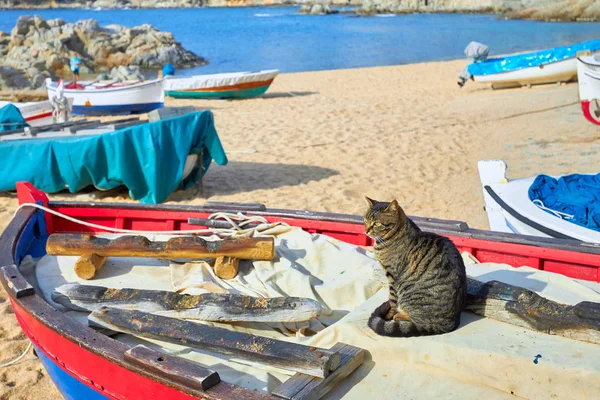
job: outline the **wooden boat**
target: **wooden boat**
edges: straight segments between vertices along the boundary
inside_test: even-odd
[[[30,207],[20,208],[0,238],[0,265],[4,266],[0,275],[0,281],[7,292],[16,317],[24,332],[32,342],[40,359],[50,376],[66,399],[189,399],[193,398],[216,399],[277,399],[272,395],[266,395],[223,381],[203,390],[189,386],[198,364],[172,356],[167,356],[155,351],[150,353],[154,358],[132,362],[132,347],[81,324],[53,307],[30,285],[17,267],[26,255],[39,257],[45,254],[48,234],[64,232],[103,232],[103,227],[158,231],[187,230],[198,227],[190,224],[190,218],[207,218],[212,212],[225,211],[263,217],[269,222],[282,221],[312,233],[324,234],[347,243],[363,246],[373,245],[372,240],[365,235],[362,217],[350,215],[270,209],[258,204],[208,203],[203,206],[182,206],[164,205],[150,207],[138,204],[84,203],[56,201],[49,202],[47,197],[28,183],[19,183],[17,189],[20,204],[35,203],[47,208],[43,210]],[[540,270],[545,269],[581,280],[600,281],[600,248],[583,245],[578,241],[541,238],[470,229],[465,223],[416,217],[414,221],[423,229],[449,237],[461,251],[469,252],[483,261],[506,263],[512,266],[527,266]],[[483,373],[495,382],[511,372],[505,370],[494,372],[494,367],[483,360]],[[503,390],[508,398],[518,377],[513,376],[508,383],[490,389],[498,396]],[[361,381],[375,363],[371,363],[350,385],[352,390],[361,389]],[[462,369],[462,364],[449,357],[447,342],[442,364]],[[598,351],[598,346],[584,343],[586,357]],[[527,359],[528,374],[536,374],[545,365],[530,367],[531,360]],[[539,345],[545,361],[552,350]],[[528,336],[523,336],[518,347],[528,346]],[[562,383],[548,383],[547,375],[543,375],[544,384],[559,387]],[[94,224],[85,226],[76,224],[72,218]],[[464,367],[472,374],[479,370],[470,364]],[[416,341],[396,341],[416,346],[421,338]],[[569,340],[561,338],[561,352]],[[428,362],[428,356],[417,363],[422,366]],[[561,368],[559,379],[568,374]],[[339,397],[353,394],[342,391]],[[537,378],[527,375],[527,382]],[[540,387],[535,384],[535,393],[539,393]],[[165,365],[159,367],[160,361],[166,361]],[[501,360],[492,360],[494,366]]]
[[[14,104],[19,110],[25,119],[26,122],[31,126],[41,126],[51,124],[53,121],[53,108],[50,101],[32,102],[14,102],[0,101],[0,108],[1,108],[8,104]]]
[[[577,65],[579,92],[579,96],[583,113],[587,120],[596,125],[600,125],[600,106],[598,102],[600,98],[600,55],[589,55],[583,56],[577,58]]]
[[[79,82],[66,85],[63,91],[65,97],[74,99],[72,109],[74,114],[89,115],[120,115],[146,113],[164,106],[164,95],[162,85],[162,79],[156,79],[142,82],[118,82],[114,81],[102,82]],[[59,83],[47,79],[46,83],[49,99],[53,98],[57,93]]]
[[[500,160],[488,160],[477,163],[481,180],[485,202],[485,207],[491,231],[506,232],[545,237],[578,240],[590,243],[600,243],[600,232],[573,223],[568,220],[568,216],[556,211],[547,212],[543,203],[535,203],[531,201],[528,192],[536,177],[509,180],[506,176],[506,163]]]
[[[256,97],[265,93],[279,72],[278,70],[264,70],[266,71],[230,73],[206,75],[200,75],[187,78],[181,78],[167,77],[164,81],[164,89],[167,96],[179,98],[228,99],[239,99]]]
[[[563,82],[569,82],[577,79],[577,65],[576,58],[577,52],[588,50],[594,52],[600,50],[600,40],[593,40],[573,45],[558,47],[550,49],[503,57],[489,58],[485,61],[473,63],[468,66],[468,71],[475,82],[490,83],[493,89],[525,86],[536,84]]]
[[[148,123],[136,117],[106,122],[82,120],[4,132],[0,133],[0,154],[9,167],[0,178],[0,190],[14,190],[17,181],[28,180],[48,192],[54,193],[67,189],[73,193],[91,186],[101,190],[107,190],[123,185],[128,188],[131,196],[143,202],[155,203],[164,201],[173,190],[199,181],[209,167],[213,158],[220,164],[226,164],[227,160],[214,126],[212,113],[206,111]],[[27,151],[31,161],[22,163],[22,151]]]

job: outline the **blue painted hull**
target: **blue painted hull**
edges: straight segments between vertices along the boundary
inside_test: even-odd
[[[66,400],[108,400],[110,399],[78,380],[62,369],[36,347],[36,352],[42,364],[52,380],[60,392]]]
[[[142,104],[117,105],[99,106],[73,106],[72,111],[74,115],[102,116],[107,115],[122,115],[146,113],[163,107],[164,103],[146,103]]]

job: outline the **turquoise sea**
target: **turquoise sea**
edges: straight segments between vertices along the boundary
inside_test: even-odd
[[[209,60],[209,65],[179,72],[183,75],[277,68],[284,72],[293,72],[403,64],[419,62],[464,58],[463,49],[472,39],[489,45],[491,54],[498,54],[554,47],[592,39],[600,38],[600,23],[550,23],[527,21],[503,20],[494,15],[452,14],[417,14],[363,18],[345,14],[322,16],[297,15],[298,7],[248,7],[241,8],[156,9],[152,10],[0,10],[0,30],[9,32],[20,15],[38,14],[45,18],[61,18],[69,22],[91,18],[98,20],[101,25],[114,24],[132,26],[149,23],[161,30],[172,32],[184,46]]]

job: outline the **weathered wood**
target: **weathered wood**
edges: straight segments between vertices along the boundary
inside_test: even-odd
[[[290,400],[302,399],[307,400],[318,399],[322,397],[349,375],[364,362],[364,350],[353,346],[342,343],[338,343],[331,348],[331,351],[339,352],[342,357],[342,362],[340,366],[325,379],[321,379],[299,373],[296,374],[276,388],[272,393],[273,395]]]
[[[302,322],[319,316],[322,310],[321,304],[313,299],[290,297],[262,298],[233,294],[223,294],[207,293],[199,295],[190,295],[158,290],[126,289],[115,289],[97,286],[73,284],[65,284],[55,289],[51,296],[53,301],[70,309],[80,311],[96,311],[105,306],[117,308],[142,311],[171,317],[209,321],[232,322],[242,321],[249,322]]]
[[[484,283],[468,277],[468,296],[466,309],[480,315],[519,326],[553,335],[558,335],[577,340],[600,344],[600,303],[582,302],[574,306],[561,304],[545,298],[530,290],[496,281]]]
[[[215,261],[214,268],[215,273],[219,278],[224,279],[232,279],[236,277],[238,272],[239,264],[239,259],[230,257],[217,257]]]
[[[158,373],[174,381],[193,389],[202,390],[206,390],[221,382],[220,377],[216,371],[209,370],[194,362],[174,356],[169,355],[153,350],[142,345],[138,345],[124,353],[124,359],[129,363],[153,372]]]
[[[107,257],[100,256],[96,254],[87,254],[79,257],[75,264],[74,269],[75,273],[79,278],[88,280],[93,278],[98,271],[102,268],[107,259]]]
[[[1,268],[3,278],[7,283],[8,290],[12,292],[16,298],[21,298],[25,296],[29,296],[35,294],[35,290],[20,273],[15,265],[8,265]]]
[[[185,106],[181,107],[165,107],[154,110],[148,113],[148,121],[151,122],[172,118],[196,112],[196,108],[193,106]]]
[[[322,378],[326,377],[341,364],[341,357],[339,353],[328,350],[280,341],[275,339],[234,331],[222,328],[206,326],[179,319],[160,316],[143,312],[105,307],[88,315],[89,325],[102,327],[126,333],[196,348],[215,353],[223,354],[278,367]]]
[[[222,256],[227,256],[241,259],[272,260],[275,254],[273,237],[247,238],[232,238],[214,241],[208,241],[202,238],[193,236],[185,236],[172,238],[165,242],[153,242],[143,236],[124,236],[114,239],[101,238],[87,234],[52,234],[48,239],[46,246],[47,253],[51,255],[65,255],[74,256],[91,253],[107,257],[140,257],[163,258],[188,258],[192,259],[205,258],[214,258]]]

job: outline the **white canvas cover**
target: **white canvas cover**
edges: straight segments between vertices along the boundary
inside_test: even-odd
[[[177,290],[184,293],[227,292],[269,297],[278,296],[301,296],[317,300],[330,309],[319,318],[306,323],[280,325],[254,324],[212,324],[227,328],[325,348],[341,342],[364,348],[367,352],[364,364],[325,397],[331,399],[496,399],[526,398],[531,399],[600,399],[600,346],[536,332],[464,312],[458,330],[445,335],[411,338],[389,338],[378,336],[366,324],[374,309],[387,299],[388,291],[381,267],[369,251],[323,235],[312,235],[296,228],[276,227],[269,234],[276,234],[276,258],[274,262],[242,262],[236,279],[224,281],[216,277],[208,264],[202,262],[181,264],[162,260],[110,258],[94,280],[86,281],[78,279],[73,270],[76,257],[45,257],[37,264],[36,275],[44,297],[51,303],[50,294],[54,288],[67,282],[114,287]],[[465,254],[468,275],[483,281],[498,280],[533,290],[551,299],[570,304],[585,300],[600,302],[600,294],[594,290],[598,285],[581,283],[563,276],[525,267],[517,269],[505,265],[481,264]],[[193,360],[219,373],[222,380],[266,393],[291,376],[291,372],[245,361],[212,355],[184,347],[120,334],[117,339],[131,345],[140,344]],[[86,324],[86,313],[68,311],[69,315]],[[167,238],[148,237],[154,241]]]
[[[276,77],[280,71],[276,70],[264,70],[266,71],[250,72],[224,73],[222,74],[200,75],[194,76],[187,78],[176,78],[170,75],[164,78],[164,91],[170,91],[204,89],[236,85],[244,83],[259,82],[270,80]]]

